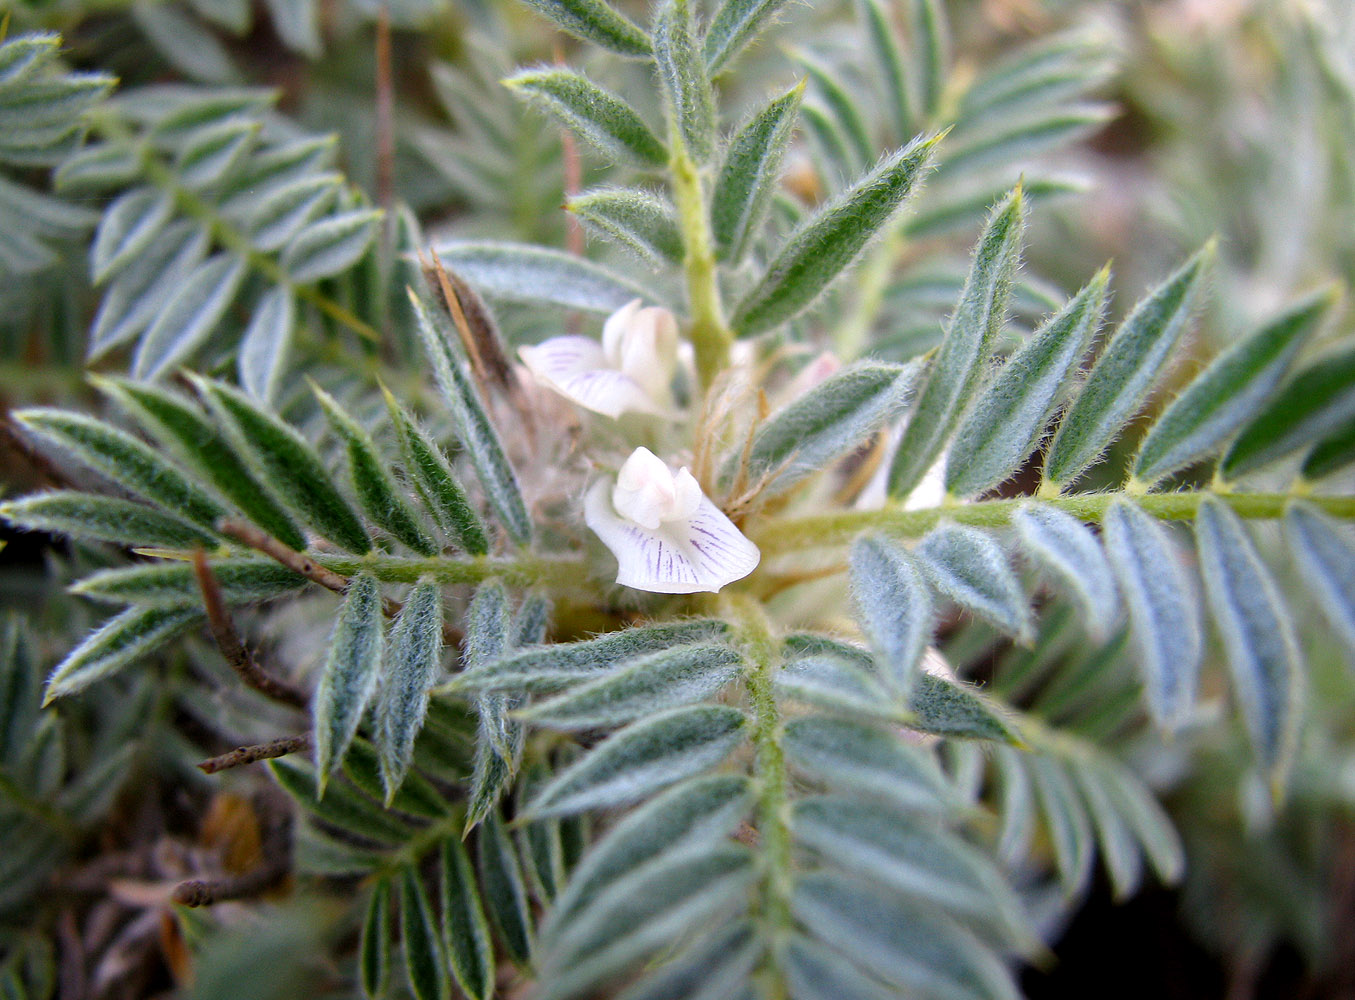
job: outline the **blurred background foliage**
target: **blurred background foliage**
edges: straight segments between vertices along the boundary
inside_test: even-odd
[[[0,831],[34,850],[0,852],[0,994],[9,997],[269,997],[354,996],[360,915],[349,906],[354,880],[276,872],[256,898],[197,911],[169,905],[169,889],[185,880],[256,872],[295,831],[271,784],[246,772],[210,780],[192,766],[201,757],[282,731],[269,703],[239,689],[200,639],[172,648],[150,665],[38,714],[34,698],[43,676],[95,619],[63,586],[115,560],[110,551],[33,535],[8,535],[0,560],[0,600],[16,610],[0,638]],[[1096,38],[1104,53],[1080,120],[1030,170],[1050,179],[1048,201],[1034,214],[1025,270],[1029,321],[1046,311],[1040,289],[1075,290],[1095,262],[1114,259],[1120,289],[1143,290],[1214,233],[1221,234],[1219,268],[1193,350],[1202,363],[1285,301],[1333,276],[1355,282],[1355,6],[1266,0],[951,0],[954,64],[934,125],[962,111],[968,82],[1017,49],[1071,33]],[[590,58],[523,5],[503,0],[10,0],[7,32],[60,31],[68,68],[116,73],[120,92],[183,83],[275,88],[277,103],[259,112],[262,129],[280,141],[337,133],[332,165],[346,177],[345,197],[409,212],[392,212],[372,255],[375,269],[399,266],[392,251],[447,237],[579,246],[585,237],[561,206],[567,194],[606,182],[613,169],[575,151],[557,128],[498,85],[513,66],[572,58],[642,107],[658,95],[641,67]],[[1203,728],[1174,745],[1129,741],[1120,754],[1160,792],[1191,857],[1180,891],[1155,889],[1116,909],[1102,874],[1073,907],[1046,907],[1056,958],[1024,981],[1030,997],[1071,997],[1106,988],[1171,997],[1344,997],[1355,991],[1355,674],[1335,648],[1310,657],[1313,708],[1287,803],[1274,811],[1234,728]],[[73,211],[42,236],[53,256],[37,267],[0,269],[0,406],[99,405],[83,379],[95,298],[82,265],[92,230],[78,191],[64,198]],[[731,109],[747,108],[817,66],[853,89],[862,42],[853,4],[790,4],[721,95]],[[987,200],[973,214],[913,235],[918,264],[889,275],[877,316],[899,361],[932,346],[918,337],[948,307]],[[419,398],[417,351],[393,335],[374,345],[351,327],[319,315],[297,335],[290,365],[341,393],[356,364]],[[821,144],[838,141],[831,97],[815,76],[806,103],[815,111],[787,166],[785,212],[828,195],[844,179],[822,168]],[[305,599],[252,624],[301,670],[318,654],[329,606]],[[982,635],[957,629],[945,651],[964,677],[1000,684],[1012,664],[987,654]],[[10,441],[0,471],[7,496],[66,477]],[[547,333],[533,311],[503,306],[498,319],[512,339],[529,342]],[[316,421],[297,378],[280,389],[289,416]],[[1033,702],[1058,695],[1059,674],[1076,666],[1073,656],[1052,664]],[[906,139],[881,118],[864,124],[874,149]],[[1006,189],[1005,161],[994,175],[964,179],[974,192]],[[391,330],[390,305],[369,305],[361,322]],[[387,24],[390,93],[376,85]],[[323,291],[337,301],[354,301],[344,274]],[[604,260],[624,254],[590,238],[589,251]],[[121,371],[123,346],[93,367]],[[33,183],[38,167],[18,167],[8,177]],[[247,317],[227,314],[225,325],[242,335]],[[230,371],[225,352],[203,367]]]

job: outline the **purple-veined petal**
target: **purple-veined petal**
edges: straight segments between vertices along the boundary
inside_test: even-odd
[[[587,337],[575,335],[566,335],[547,339],[536,346],[524,346],[519,348],[519,355],[527,367],[537,378],[550,383],[557,383],[561,380],[581,373],[610,367],[603,350],[595,341]]]
[[[551,338],[535,346],[525,346],[519,349],[519,354],[527,368],[539,381],[579,405],[612,418],[626,412],[660,414],[664,411],[634,379],[608,366],[602,348],[590,338],[572,335]]]
[[[588,409],[614,419],[627,412],[637,412],[655,415],[664,415],[666,411],[635,381],[621,372],[606,369],[581,373],[563,380],[554,388],[575,403]]]
[[[585,521],[618,560],[617,584],[655,593],[715,592],[752,572],[760,560],[760,552],[709,499],[703,497],[691,519],[661,523],[657,529],[647,529],[618,515],[611,504],[609,481],[600,479],[589,491],[585,500]]]

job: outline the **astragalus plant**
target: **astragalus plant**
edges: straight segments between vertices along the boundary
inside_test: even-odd
[[[1192,864],[1157,794],[1196,765],[1191,748],[1221,732],[1246,734],[1230,790],[1282,815],[1295,771],[1329,742],[1311,722],[1307,659],[1355,658],[1355,350],[1335,287],[1305,288],[1206,362],[1190,351],[1217,250],[1207,242],[1109,321],[1112,271],[1088,260],[1071,295],[1021,268],[1028,217],[1082,185],[1048,165],[1115,112],[1094,98],[1113,71],[1114,51],[1092,20],[996,60],[951,55],[973,35],[937,0],[800,8],[773,2],[664,0],[639,21],[598,0],[532,0],[564,58],[507,68],[541,24],[519,11],[476,8],[480,32],[460,62],[431,69],[454,130],[420,100],[392,108],[389,13],[376,15],[379,179],[367,195],[336,169],[335,144],[276,111],[272,92],[222,84],[127,87],[64,63],[56,35],[13,32],[0,48],[0,252],[10,343],[87,323],[94,398],[78,409],[28,406],[11,414],[15,447],[62,488],[9,499],[1,510],[12,526],[71,538],[49,571],[78,597],[10,628],[4,649],[1,900],[13,991],[40,996],[62,888],[138,772],[217,814],[222,785],[255,797],[255,863],[186,859],[176,887],[140,887],[142,906],[177,904],[164,947],[185,990],[200,944],[199,996],[293,989],[382,996],[707,998],[1015,997],[1022,963],[1045,961],[1054,918],[1084,896],[1099,864],[1119,898]],[[216,2],[137,8],[134,21],[196,79],[184,40],[249,28]],[[324,40],[295,27],[309,5],[274,4],[282,39],[319,58]],[[284,913],[234,952],[212,944],[271,910]],[[400,203],[395,165],[430,173],[414,207]],[[38,712],[40,652],[61,644]],[[286,986],[307,961],[325,970],[305,987]],[[569,224],[544,220],[562,191]],[[112,610],[82,636],[90,605]]]

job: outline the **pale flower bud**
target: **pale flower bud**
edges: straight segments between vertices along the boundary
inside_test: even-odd
[[[619,514],[650,530],[657,529],[661,523],[687,520],[696,512],[702,498],[700,487],[685,466],[675,476],[662,461],[645,447],[636,450],[621,469],[612,496],[613,505]]]

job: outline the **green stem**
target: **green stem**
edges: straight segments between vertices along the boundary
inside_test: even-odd
[[[757,812],[762,843],[760,855],[763,871],[760,915],[769,939],[769,955],[765,973],[770,979],[765,995],[771,1000],[782,1000],[787,994],[781,953],[793,924],[792,905],[792,850],[787,789],[788,777],[782,741],[784,733],[773,687],[773,674],[778,658],[775,640],[761,605],[744,595],[730,595],[727,602],[729,617],[736,619],[748,663],[744,679],[754,717],[755,773],[758,793]]]
[[[235,228],[209,204],[192,191],[180,184],[175,173],[152,152],[146,149],[141,160],[147,177],[158,187],[170,193],[178,207],[187,215],[200,222],[220,245],[244,259],[250,267],[263,275],[273,284],[287,287],[298,298],[312,305],[338,323],[347,327],[366,339],[379,343],[382,337],[376,329],[346,308],[323,294],[314,285],[295,285],[284,270],[270,257],[254,249],[246,236]],[[110,138],[131,142],[134,138],[121,122],[109,117],[103,117],[94,123],[95,129]]]
[[[709,211],[698,168],[687,152],[675,129],[672,138],[673,153],[670,162],[673,189],[685,250],[684,265],[687,281],[691,324],[689,335],[695,352],[698,374],[703,387],[708,387],[719,372],[728,366],[733,337],[724,317],[709,221]]]
[[[511,558],[482,557],[459,558],[434,557],[408,558],[374,554],[363,556],[324,555],[308,553],[317,563],[334,572],[348,576],[364,571],[385,583],[414,583],[427,576],[442,584],[477,583],[496,576],[511,585],[535,585],[576,591],[588,585],[585,562],[580,557],[542,557],[527,555]]]
[[[999,527],[1007,524],[1017,509],[1031,498],[1023,497],[907,511],[897,507],[870,511],[852,511],[768,521],[752,537],[765,554],[845,544],[862,531],[879,530],[902,537],[920,537],[942,520],[981,527]],[[1281,517],[1287,504],[1296,497],[1287,493],[1219,493],[1201,491],[1193,492],[1143,495],[1133,499],[1136,504],[1155,517],[1171,520],[1193,520],[1202,501],[1209,496],[1222,500],[1239,516],[1249,519],[1273,519]],[[1110,503],[1122,494],[1081,494],[1048,498],[1041,500],[1086,521],[1100,521]],[[1355,520],[1355,497],[1321,497],[1309,495],[1303,499],[1333,516]]]

